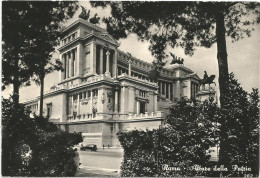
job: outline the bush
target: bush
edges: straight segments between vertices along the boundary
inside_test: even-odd
[[[207,166],[213,165],[209,162],[210,156],[205,153],[210,147],[215,146],[218,140],[216,139],[217,133],[216,124],[216,119],[218,115],[218,110],[216,105],[213,100],[207,101],[202,104],[198,102],[193,102],[191,105],[191,101],[183,99],[170,109],[170,113],[166,118],[168,124],[164,128],[151,130],[141,131],[136,130],[128,132],[122,132],[118,133],[118,137],[121,144],[124,149],[124,159],[121,168],[121,176],[185,176],[206,175],[206,173],[201,171],[195,171],[189,168],[196,165]],[[181,170],[176,171],[164,170],[162,166],[166,164],[170,167],[177,167]]]
[[[61,131],[53,124],[48,122],[46,118],[35,117],[34,119],[30,118],[30,112],[21,105],[15,106],[11,99],[3,99],[2,106],[2,164],[2,175],[5,176],[74,176],[76,172],[76,166],[73,159],[75,157],[75,153],[72,148],[75,145],[82,141],[82,137],[81,134],[75,133],[69,133]]]

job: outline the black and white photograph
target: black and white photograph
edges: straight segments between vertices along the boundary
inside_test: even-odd
[[[6,177],[226,177],[259,177],[259,116],[260,104],[259,100],[260,66],[260,1],[24,1],[1,1],[2,44],[1,79],[1,176]]]

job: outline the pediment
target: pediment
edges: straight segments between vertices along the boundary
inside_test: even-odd
[[[117,45],[118,47],[119,45],[119,44],[115,39],[115,38],[110,35],[109,34],[105,32],[106,33],[101,33],[100,36],[101,38],[112,43]]]
[[[197,80],[201,80],[199,76],[198,77],[197,73],[192,73],[194,74],[190,74],[190,78],[191,77]]]

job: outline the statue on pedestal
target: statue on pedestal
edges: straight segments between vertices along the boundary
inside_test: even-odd
[[[208,75],[206,71],[204,71],[204,75],[202,80],[200,82],[200,86],[201,84],[204,90],[205,88],[205,84],[208,84],[210,89],[210,84],[214,83],[216,87],[216,84],[213,80],[215,79],[215,75],[211,75],[209,78]]]

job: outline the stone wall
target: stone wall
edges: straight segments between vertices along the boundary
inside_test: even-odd
[[[97,133],[102,132],[102,123],[86,123],[82,124],[78,123],[76,124],[71,124],[67,127],[69,127],[69,132],[73,133],[74,132],[90,133]]]
[[[43,103],[43,107],[44,115],[47,116],[47,105],[51,105],[51,113],[50,118],[60,119],[60,121],[65,122],[66,120],[66,114],[67,116],[66,109],[66,95],[64,92],[63,94],[59,94],[50,96],[44,97]]]

